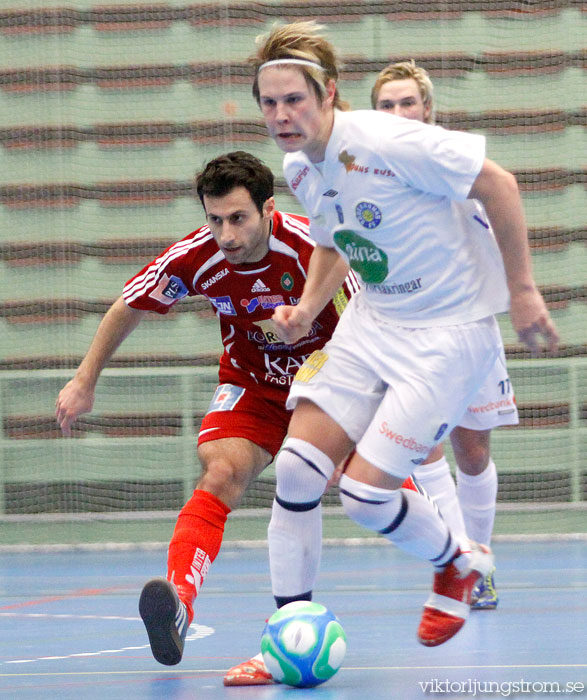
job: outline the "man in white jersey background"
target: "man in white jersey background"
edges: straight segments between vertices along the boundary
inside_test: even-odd
[[[218,316],[224,349],[219,368],[219,383],[198,435],[198,455],[202,471],[193,495],[181,510],[169,548],[167,579],[152,579],[143,588],[139,608],[148,633],[153,654],[159,662],[170,666],[181,661],[187,629],[193,618],[193,606],[208,570],[220,550],[227,514],[238,506],[250,482],[271,462],[286,436],[290,413],[284,406],[294,375],[311,353],[330,338],[349,297],[359,287],[352,272],[302,338],[288,345],[277,336],[271,317],[276,305],[297,303],[303,288],[314,243],[308,236],[308,219],[275,210],[272,173],[260,160],[245,152],[232,152],[210,161],[196,179],[196,190],[205,210],[207,223],[170,247],[126,283],[123,293],[104,316],[88,351],[72,379],[61,391],[56,402],[56,416],[64,434],[68,436],[77,417],[92,410],[99,375],[117,348],[150,311],[165,315],[185,296],[202,295],[208,299]],[[321,528],[316,529],[314,555],[320,557]],[[240,682],[250,676],[250,663],[240,671]],[[261,666],[255,679],[272,679]]]
[[[253,91],[271,136],[285,153],[283,174],[310,218],[310,232],[316,243],[300,303],[276,307],[273,318],[281,337],[289,343],[304,335],[351,265],[363,286],[350,302],[330,341],[305,362],[291,387],[287,406],[294,408],[287,439],[276,461],[277,486],[269,532],[270,558],[273,594],[284,602],[312,589],[317,574],[302,557],[319,519],[319,500],[336,466],[355,448],[340,482],[341,500],[348,515],[364,527],[378,532],[408,553],[431,562],[435,569],[433,590],[425,604],[417,638],[428,647],[448,642],[463,626],[469,611],[472,588],[494,565],[488,548],[454,535],[429,499],[401,487],[406,476],[453,430],[482,386],[501,351],[502,343],[494,314],[508,310],[519,338],[537,353],[541,335],[551,351],[557,347],[558,334],[533,279],[523,210],[515,177],[485,157],[485,140],[481,136],[453,131],[373,111],[346,112],[337,89],[338,68],[335,50],[311,21],[279,26],[258,40]],[[462,210],[451,205],[469,198],[481,201],[490,220],[498,246],[491,254]]]
[[[450,436],[457,465],[457,491],[441,444],[437,445],[421,466],[415,466],[414,475],[438,505],[444,517],[456,532],[466,532],[475,541],[489,546],[494,524],[498,481],[496,467],[490,452],[490,429],[503,425],[513,425],[519,422],[513,387],[507,372],[503,347],[495,364],[481,389]],[[371,103],[374,109],[429,124],[435,124],[435,108],[433,84],[426,70],[411,61],[404,61],[388,65],[379,73],[372,88]],[[477,245],[494,257],[497,246],[487,215],[479,202],[470,199],[463,202],[454,202],[453,207],[462,209],[477,230]],[[477,585],[472,594],[472,609],[489,610],[497,608],[498,598],[493,571]],[[499,278],[506,284],[502,273]]]

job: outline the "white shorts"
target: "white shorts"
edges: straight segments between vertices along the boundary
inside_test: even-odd
[[[516,405],[514,391],[507,370],[503,345],[501,351],[489,375],[478,393],[467,408],[463,416],[458,422],[459,426],[472,430],[490,430],[501,425],[517,425],[519,421],[518,409]]]
[[[410,328],[394,325],[374,314],[358,294],[350,302],[331,339],[321,351],[314,352],[299,370],[290,390],[286,407],[293,408],[300,397],[309,399],[338,423],[356,445],[358,453],[373,465],[395,476],[406,478],[424,460],[431,449],[445,438],[459,422],[494,365],[502,347],[499,327],[493,317],[470,323],[444,327]]]

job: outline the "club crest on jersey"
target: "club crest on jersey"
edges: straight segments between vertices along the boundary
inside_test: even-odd
[[[168,278],[167,274],[163,274],[157,286],[150,293],[148,296],[164,304],[169,305],[182,298],[188,294],[188,289],[182,280],[178,277],[174,275]]]
[[[293,289],[294,285],[294,280],[292,276],[289,272],[285,272],[282,276],[280,282],[283,289],[289,292]]]
[[[209,297],[209,300],[219,312],[225,315],[230,315],[234,316],[237,315],[236,310],[233,304],[230,296],[223,296],[221,297]]]
[[[382,219],[382,215],[380,209],[374,204],[370,202],[364,201],[358,204],[355,209],[356,217],[359,222],[364,228],[373,229],[379,225]]]

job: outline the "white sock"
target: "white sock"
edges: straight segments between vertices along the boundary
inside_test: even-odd
[[[435,462],[420,465],[414,469],[413,473],[419,483],[437,505],[444,519],[452,533],[460,539],[466,537],[465,523],[457,495],[456,486],[450,470],[449,464],[444,456]]]
[[[271,519],[268,529],[268,537],[270,568],[273,596],[283,598],[294,597],[313,590],[320,563],[322,538],[322,517],[320,505],[306,512],[295,512],[283,508],[274,500]]]
[[[474,476],[468,475],[457,469],[457,493],[463,515],[467,533],[471,539],[482,544],[489,545],[493,529],[496,509],[496,500],[498,485],[497,469],[491,458],[487,467],[480,475]]]
[[[295,438],[288,438],[277,458],[276,467],[277,484],[271,519],[268,530],[269,556],[273,595],[282,598],[299,596],[312,590],[317,576],[321,555],[322,531],[322,519],[320,499],[335,466],[328,456],[306,441]]]
[[[419,558],[429,560],[439,567],[451,559],[460,543],[457,538],[452,537],[446,524],[434,503],[420,493],[405,488],[393,491],[371,486],[342,475],[340,482],[341,500],[346,513],[356,522],[369,529],[377,531],[401,549]]]

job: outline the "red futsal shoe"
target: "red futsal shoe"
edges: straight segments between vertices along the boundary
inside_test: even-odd
[[[260,653],[256,656],[230,669],[226,674],[223,681],[224,686],[241,686],[264,685],[276,683],[267,669]]]
[[[471,551],[461,551],[451,563],[435,573],[433,591],[425,604],[418,632],[418,639],[424,646],[437,646],[449,640],[463,627],[469,613],[473,588],[479,580],[487,575],[493,569],[493,555],[488,547],[471,542]]]

